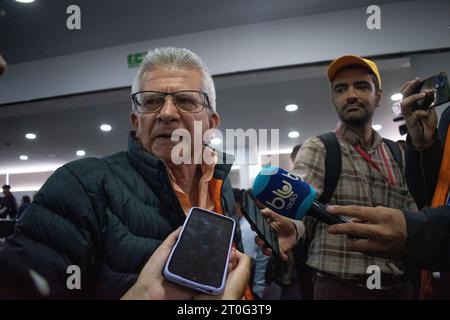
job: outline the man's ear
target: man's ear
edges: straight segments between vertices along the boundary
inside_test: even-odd
[[[220,117],[218,113],[214,112],[213,111],[210,115],[209,120],[209,124],[210,128],[218,128],[220,124]]]
[[[380,89],[379,89],[376,94],[376,107],[380,106],[382,94],[382,90]]]
[[[130,114],[130,121],[133,128],[137,133],[138,130],[138,117],[135,112],[132,111]]]

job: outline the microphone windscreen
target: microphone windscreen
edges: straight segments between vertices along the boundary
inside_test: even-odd
[[[304,217],[311,207],[312,203],[316,197],[316,191],[309,184],[305,182],[297,175],[277,167],[268,166],[262,168],[261,172],[257,175],[253,184],[252,191],[255,197],[265,205],[274,211],[284,216],[294,219],[300,220]]]

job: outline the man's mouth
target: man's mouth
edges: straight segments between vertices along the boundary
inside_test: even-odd
[[[162,134],[160,135],[155,136],[154,140],[155,139],[171,139],[171,135]]]
[[[352,105],[347,105],[344,109],[345,112],[348,112],[357,111],[361,109],[365,109],[363,108],[365,107],[360,104],[354,104]]]
[[[156,133],[158,134],[154,135],[153,139],[166,139],[170,140],[172,135],[172,133],[170,132],[163,132],[159,133]]]

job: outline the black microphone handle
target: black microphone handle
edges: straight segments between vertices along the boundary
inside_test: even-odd
[[[347,223],[353,223],[348,218],[341,216],[334,215],[330,213],[326,210],[326,207],[322,204],[314,200],[311,206],[311,207],[307,213],[308,215],[313,217],[325,223],[330,225],[334,224]]]

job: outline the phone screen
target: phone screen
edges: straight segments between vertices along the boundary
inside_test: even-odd
[[[188,219],[168,265],[168,270],[172,273],[178,276],[200,284],[218,288],[221,286],[228,259],[229,248],[234,232],[234,222],[229,218],[203,210],[199,208],[193,208]]]
[[[243,191],[243,199],[241,207],[241,211],[243,215],[247,220],[259,237],[265,242],[267,246],[271,248],[275,256],[279,256],[279,250],[278,239],[277,235],[260,211],[256,206],[253,200],[250,196],[247,191]]]

